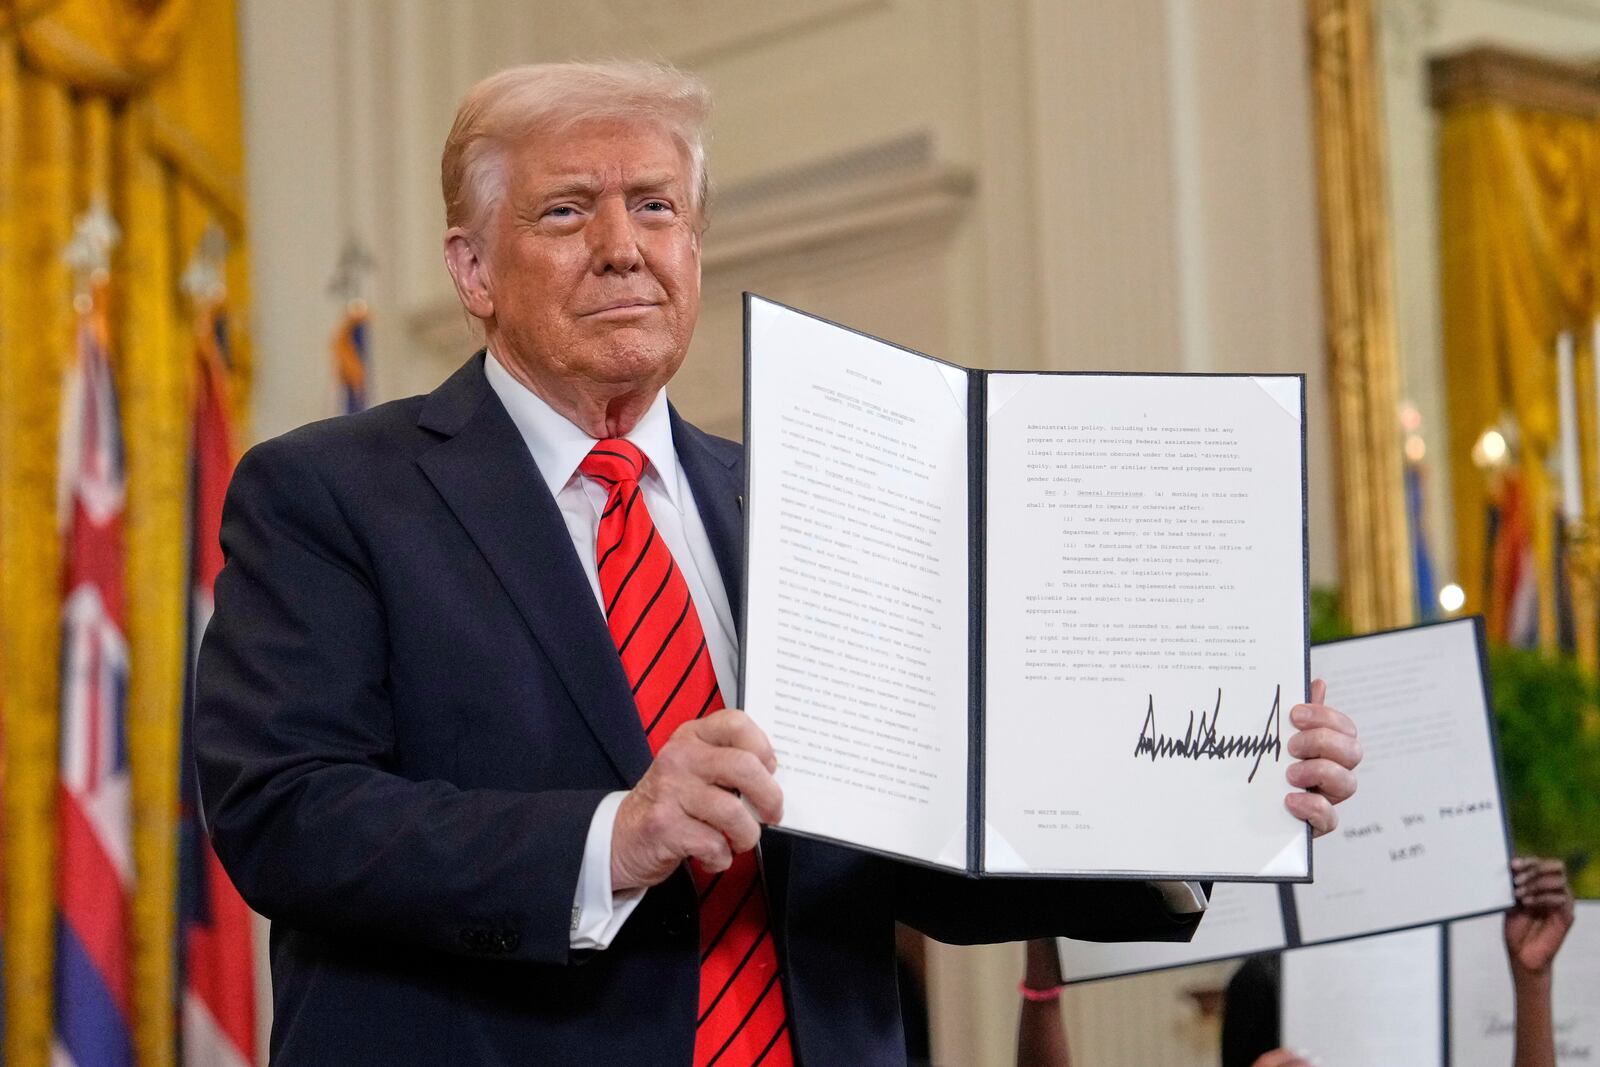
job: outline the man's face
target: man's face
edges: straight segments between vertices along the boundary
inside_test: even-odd
[[[688,156],[669,133],[650,124],[607,120],[579,124],[559,133],[538,133],[506,154],[506,195],[494,208],[485,246],[493,314],[487,325],[495,354],[549,390],[652,390],[666,383],[684,358],[698,316],[700,281],[700,222],[692,202]]]

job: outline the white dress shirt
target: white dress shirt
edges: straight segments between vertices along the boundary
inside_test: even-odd
[[[673,443],[666,395],[664,389],[626,438],[643,452],[648,462],[640,482],[644,505],[684,578],[703,629],[719,687],[727,700],[737,692],[737,639],[726,590],[690,486],[679,465]],[[491,351],[485,358],[485,372],[489,383],[515,423],[560,510],[600,611],[605,610],[596,567],[598,522],[607,498],[607,487],[578,473],[578,467],[597,441],[512,377]],[[613,894],[610,868],[612,831],[624,791],[607,794],[592,818],[579,875],[570,931],[571,946],[576,949],[606,949],[644,894],[642,889]]]

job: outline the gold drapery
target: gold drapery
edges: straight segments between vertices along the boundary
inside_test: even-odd
[[[248,306],[236,24],[233,0],[0,0],[0,699],[6,734],[6,1024],[4,1062],[15,1067],[42,1067],[49,1062],[53,945],[59,617],[62,571],[55,518],[60,382],[73,350],[72,279],[63,258],[76,216],[98,198],[108,205],[124,233],[112,261],[113,359],[122,406],[127,467],[126,560],[129,659],[128,734],[133,794],[133,1030],[138,1063],[161,1066],[174,1062],[177,762],[187,623],[185,505],[190,405],[195,359],[179,277],[209,222],[222,226],[232,245],[227,265],[237,425],[244,425],[251,365],[244,321]]]
[[[1570,330],[1579,350],[1577,390],[1579,409],[1594,411],[1593,323],[1600,310],[1596,279],[1600,257],[1600,119],[1479,100],[1443,109],[1440,118],[1439,149],[1441,258],[1448,416],[1459,574],[1468,612],[1486,609],[1489,484],[1468,458],[1479,435],[1510,412],[1522,437],[1519,467],[1527,495],[1539,592],[1541,645],[1553,649],[1557,638],[1555,599],[1556,489],[1545,462],[1560,445],[1554,353],[1557,335]],[[1593,415],[1582,419],[1582,480],[1591,513],[1600,497],[1600,466]]]
[[[94,3],[39,0],[8,0],[0,5],[1,16],[14,27],[31,65],[42,74],[77,89],[104,95],[127,96],[141,93],[172,66],[189,19],[192,0],[100,0]]]

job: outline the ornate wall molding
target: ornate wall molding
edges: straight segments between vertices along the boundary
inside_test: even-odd
[[[926,241],[948,232],[969,204],[976,184],[972,171],[937,160],[931,133],[920,131],[901,137],[864,146],[836,156],[749,179],[714,194],[703,268],[710,274],[738,264],[875,235],[894,243]]]
[[[1377,15],[1383,41],[1382,53],[1386,58],[1390,76],[1410,76],[1413,58],[1438,26],[1441,0],[1381,0]]]
[[[1501,0],[1503,2],[1537,10],[1600,20],[1600,0]]]
[[[616,39],[626,35],[680,63],[692,65],[748,48],[763,41],[815,28],[889,6],[894,0],[787,0],[783,3],[751,3],[747,0],[679,0],[665,5],[657,0],[602,0],[593,14],[606,23],[597,35],[588,36],[590,40]]]

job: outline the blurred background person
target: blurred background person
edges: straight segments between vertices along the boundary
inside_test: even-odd
[[[1557,1061],[1552,1010],[1553,962],[1575,919],[1574,897],[1563,861],[1556,859],[1517,856],[1511,863],[1517,905],[1505,913],[1503,932],[1513,982],[1515,1011],[1515,1056],[1512,1067],[1555,1067]],[[1279,954],[1265,954],[1245,960],[1229,983],[1225,1000],[1222,1042],[1222,1067],[1306,1067],[1315,1051],[1299,1052],[1279,1047]]]

